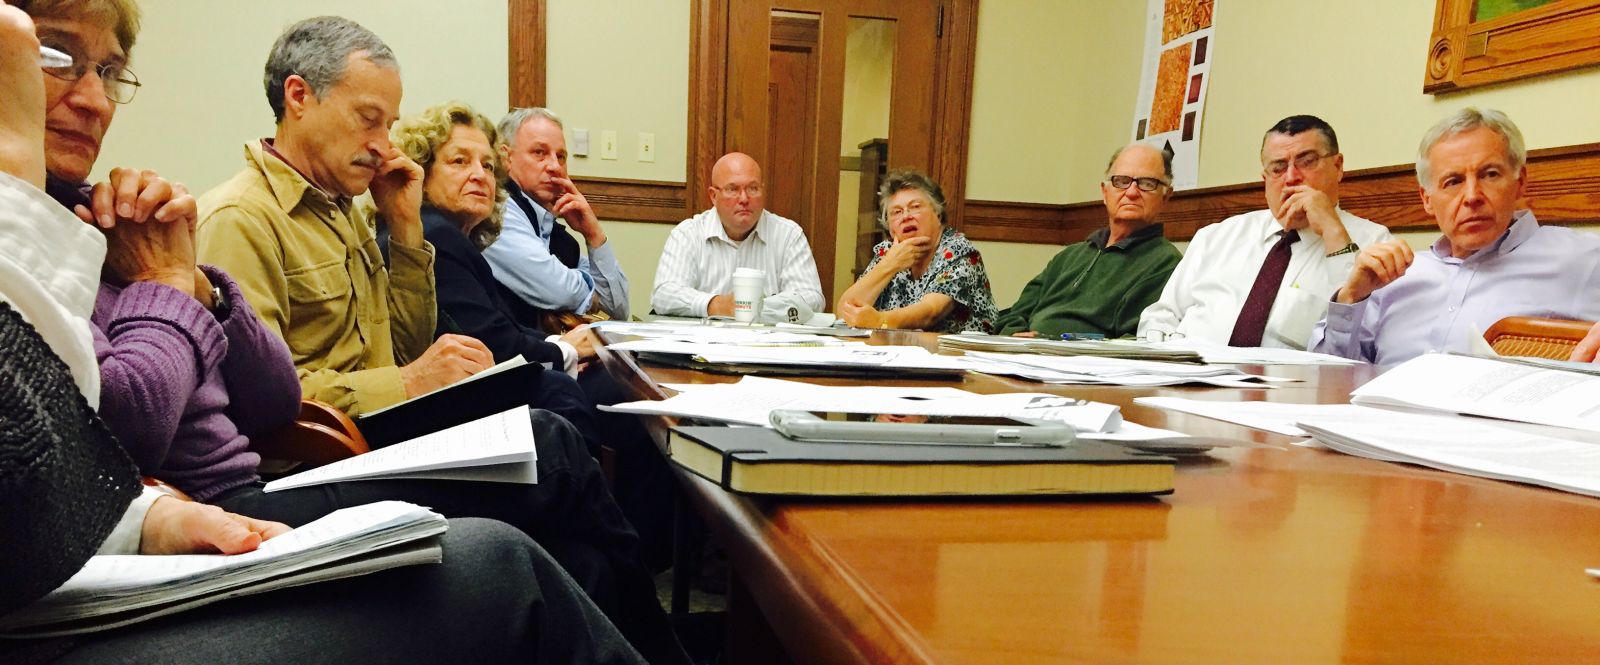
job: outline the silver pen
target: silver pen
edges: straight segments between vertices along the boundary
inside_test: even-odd
[[[73,64],[73,58],[70,56],[56,49],[46,46],[40,45],[40,66],[50,68],[59,68],[68,67]]]

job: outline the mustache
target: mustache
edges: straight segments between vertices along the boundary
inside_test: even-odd
[[[358,166],[369,168],[376,170],[382,165],[384,160],[376,154],[366,153],[352,159],[352,164]]]

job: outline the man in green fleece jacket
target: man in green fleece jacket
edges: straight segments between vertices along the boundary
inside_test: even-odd
[[[1013,306],[1001,312],[995,326],[1002,335],[1057,337],[1063,333],[1100,333],[1111,338],[1134,334],[1142,311],[1159,298],[1166,281],[1181,257],[1177,248],[1163,237],[1162,225],[1155,220],[1171,192],[1172,154],[1143,143],[1133,143],[1118,149],[1111,158],[1101,189],[1110,221],[1107,228],[1095,231],[1087,240],[1065,247],[1023,290]]]

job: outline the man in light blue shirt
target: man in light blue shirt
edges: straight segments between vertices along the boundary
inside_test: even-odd
[[[1592,296],[1600,290],[1600,236],[1564,228],[1540,226],[1531,211],[1516,208],[1526,186],[1526,151],[1520,131],[1502,112],[1468,107],[1435,125],[1424,137],[1418,152],[1417,169],[1424,209],[1435,217],[1443,234],[1427,251],[1415,253],[1402,241],[1383,242],[1363,249],[1347,282],[1335,293],[1326,318],[1312,331],[1310,350],[1370,361],[1387,368],[1425,353],[1469,350],[1469,335],[1477,335],[1507,315],[1600,320],[1600,300]]]
[[[506,299],[523,324],[538,326],[544,312],[571,312],[582,315],[602,310],[615,319],[628,319],[628,283],[594,211],[567,175],[564,130],[559,118],[544,108],[522,108],[511,111],[497,126],[501,153],[508,166],[509,176],[502,234],[483,252]],[[564,220],[586,241],[587,256],[580,256],[579,247],[560,220]]]

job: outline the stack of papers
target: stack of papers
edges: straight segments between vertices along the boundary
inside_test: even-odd
[[[1166,361],[1171,362],[1202,363],[1201,355],[1191,350],[1163,347],[1159,345],[1132,340],[1097,341],[1093,340],[1067,340],[1036,338],[1024,338],[973,333],[940,336],[939,342],[941,350],[948,349],[1010,353],[1031,353],[1070,356],[1087,356]]]
[[[1191,414],[1293,437],[1306,437],[1311,435],[1295,424],[1306,420],[1358,420],[1371,415],[1377,409],[1347,404],[1304,404],[1262,401],[1216,401],[1157,396],[1135,398],[1135,403],[1143,405]]]
[[[533,484],[537,482],[535,445],[527,406],[519,406],[501,413],[269,482],[264,491],[269,492],[342,481],[408,478],[471,480]]]
[[[1589,374],[1542,367],[1504,360],[1445,354],[1429,354],[1412,359],[1388,371],[1351,393],[1352,403],[1361,405],[1421,409],[1445,413],[1459,413],[1596,432],[1600,432],[1600,378]]]
[[[826,386],[758,377],[745,377],[737,383],[704,385],[664,400],[631,402],[599,407],[604,411],[692,418],[755,426],[769,426],[772,410],[827,411],[919,415],[1024,417],[1063,422],[1080,432],[1116,432],[1124,427],[1118,406],[1038,393],[1021,393],[982,395],[948,387]]]
[[[0,631],[15,637],[36,637],[94,632],[130,624],[230,598],[298,585],[360,575],[398,566],[440,562],[442,553],[435,536],[449,528],[444,518],[428,509],[403,502],[388,501],[340,510],[288,533],[263,542],[257,550],[239,555],[95,556],[72,578],[39,601],[0,619]]]
[[[954,372],[965,372],[966,366],[960,357],[937,355],[917,346],[873,346],[858,344],[822,347],[742,346],[673,340],[646,340],[629,341],[610,345],[611,349],[640,353],[685,356],[704,363],[723,364],[860,369],[870,368],[887,369],[938,370]]]
[[[859,329],[789,324],[746,324],[731,322],[703,322],[692,320],[662,320],[650,322],[624,322],[611,320],[593,323],[590,327],[603,332],[647,339],[672,339],[713,343],[763,343],[781,339],[817,341],[824,340],[832,341],[840,337],[869,337],[871,332]]]
[[[1307,365],[1358,365],[1362,362],[1332,355],[1286,348],[1244,347],[1234,347],[1196,339],[1185,338],[1154,343],[1153,347],[1162,349],[1191,351],[1197,353],[1209,364]]]
[[[1248,375],[1234,368],[1139,360],[1080,356],[1067,357],[1017,353],[1005,354],[972,351],[963,357],[971,370],[986,373],[1019,377],[1052,384],[1090,384],[1147,387],[1196,383],[1235,388],[1270,388],[1273,382],[1293,381],[1294,379]]]

